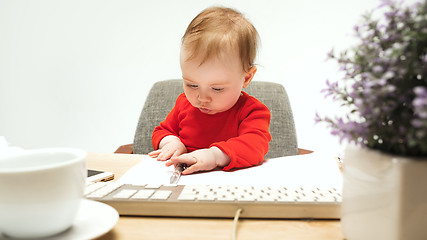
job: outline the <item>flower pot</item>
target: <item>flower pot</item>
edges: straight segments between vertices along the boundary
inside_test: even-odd
[[[364,240],[375,239],[400,240],[427,239],[427,157],[421,158],[396,156],[365,148],[361,148],[354,146],[348,146],[345,151],[344,160],[342,214],[341,221],[343,234],[347,240]]]

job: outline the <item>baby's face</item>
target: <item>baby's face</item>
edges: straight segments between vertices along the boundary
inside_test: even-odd
[[[244,80],[249,73],[244,72],[237,52],[234,54],[229,54],[225,57],[220,58],[212,57],[200,65],[201,59],[197,58],[187,61],[188,57],[186,50],[183,48],[181,51],[180,61],[182,73],[184,89],[187,98],[191,104],[202,112],[208,114],[215,114],[229,110],[236,103],[240,96],[242,88],[246,87],[250,83]]]

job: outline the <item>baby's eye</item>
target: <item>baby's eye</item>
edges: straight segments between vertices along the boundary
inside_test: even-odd
[[[197,88],[198,86],[194,84],[187,84],[188,87],[193,88]]]
[[[224,88],[211,88],[215,91],[220,92],[224,90]]]

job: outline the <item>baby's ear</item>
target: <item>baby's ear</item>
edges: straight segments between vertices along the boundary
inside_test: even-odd
[[[246,72],[245,73],[243,87],[244,88],[245,88],[249,85],[253,78],[257,70],[256,66],[253,66]]]

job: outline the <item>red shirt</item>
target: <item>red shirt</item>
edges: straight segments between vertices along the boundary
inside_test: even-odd
[[[209,147],[216,146],[231,158],[229,165],[225,166],[222,170],[229,170],[233,168],[241,168],[256,165],[262,162],[268,150],[269,142],[271,138],[269,131],[269,126],[271,115],[269,109],[257,99],[243,92],[235,105],[230,109],[226,111],[211,115],[203,113],[198,109],[192,106],[183,92],[178,98],[175,105],[164,121],[154,129],[152,137],[152,143],[155,150],[157,150],[160,142],[165,136],[172,135],[177,136],[186,147],[188,152]]]

